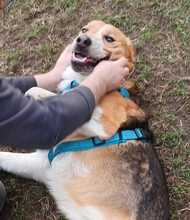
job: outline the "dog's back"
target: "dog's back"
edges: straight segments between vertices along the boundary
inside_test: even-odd
[[[77,172],[73,170],[71,172],[75,174],[70,178],[67,177],[67,180],[64,184],[65,193],[69,195],[69,199],[76,205],[76,211],[83,209],[87,211],[86,207],[90,207],[103,218],[98,217],[98,219],[121,220],[168,220],[169,218],[168,195],[165,180],[157,157],[155,152],[150,144],[146,144],[139,141],[132,141],[125,144],[113,145],[112,147],[77,153],[73,153],[72,157],[73,163],[77,162],[78,169],[82,169],[86,171],[81,175],[76,174]],[[95,219],[91,215],[89,210],[88,215],[89,219]]]
[[[130,143],[125,146],[125,152],[122,152],[120,158],[122,162],[121,167],[128,167],[123,170],[125,173],[125,178],[130,178],[130,183],[127,187],[123,184],[124,191],[127,198],[127,192],[133,192],[133,196],[128,204],[133,204],[136,208],[131,212],[137,217],[134,219],[141,220],[169,220],[169,209],[168,196],[166,184],[164,176],[159,162],[156,153],[153,148],[151,144],[146,144],[139,142],[134,143]],[[118,152],[120,151],[118,148]],[[127,174],[130,173],[130,175]]]

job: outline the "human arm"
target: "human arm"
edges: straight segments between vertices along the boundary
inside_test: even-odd
[[[102,62],[98,65],[90,76],[82,83],[82,87],[76,89],[63,96],[55,96],[42,101],[36,101],[30,97],[24,97],[22,93],[34,86],[36,86],[53,91],[56,89],[57,85],[61,80],[61,76],[64,70],[70,61],[71,52],[68,47],[61,55],[53,69],[46,74],[41,74],[33,76],[3,79],[0,79],[0,101],[1,105],[0,120],[0,144],[12,145],[21,147],[40,148],[46,148],[55,144],[74,131],[78,127],[89,120],[95,106],[95,105],[105,93],[117,88],[120,84],[122,79],[128,74],[127,62],[125,59],[112,62],[108,61]]]
[[[18,89],[23,93],[24,93],[31,88],[36,86],[51,91],[56,91],[57,87],[57,85],[61,82],[62,78],[62,74],[67,66],[70,64],[71,57],[72,51],[72,46],[68,45],[61,54],[58,59],[54,67],[49,72],[41,74],[37,74],[33,76],[32,75],[20,76],[9,76],[7,77],[1,76],[1,78],[5,79],[9,84]]]
[[[0,145],[8,145],[20,147],[27,149],[38,148],[44,149],[54,145],[60,141],[69,134],[71,133],[78,127],[88,120],[89,120],[95,105],[94,96],[88,88],[82,87],[76,89],[62,96],[55,96],[42,101],[37,101],[30,97],[25,97],[21,92],[10,85],[4,80],[0,78],[0,101],[1,105],[0,118]]]

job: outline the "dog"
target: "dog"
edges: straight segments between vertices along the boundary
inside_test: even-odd
[[[38,181],[46,185],[54,198],[60,211],[70,220],[169,220],[169,215],[168,194],[165,179],[157,156],[152,146],[148,141],[136,140],[129,140],[124,143],[114,144],[109,146],[76,152],[69,152],[60,154],[50,163],[48,159],[48,150],[38,150],[32,153],[20,153],[0,152],[0,169],[20,176]],[[134,67],[135,54],[131,40],[127,37],[117,28],[109,24],[97,20],[89,23],[83,27],[73,43],[73,52],[71,64],[65,71],[63,75],[64,80],[76,80],[80,83],[90,74],[98,63],[103,60],[116,60],[122,57],[127,57],[129,70],[132,71]],[[94,137],[99,137],[102,139],[107,139],[113,136],[118,130],[129,127],[133,124],[142,123],[146,122],[146,116],[142,109],[132,100],[124,97],[117,91],[113,91],[103,97],[98,105],[95,109],[90,120],[63,141],[65,142]],[[38,88],[32,88],[26,93],[37,99],[40,99],[55,95],[54,93]],[[132,94],[134,86],[132,82],[127,82],[126,86]]]

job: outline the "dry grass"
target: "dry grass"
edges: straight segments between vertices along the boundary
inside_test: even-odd
[[[96,18],[103,19],[119,27],[134,40],[137,50],[137,59],[135,77],[144,89],[142,96],[142,104],[147,111],[151,112],[151,127],[157,138],[156,148],[164,165],[169,187],[170,195],[172,220],[186,220],[190,219],[190,133],[189,127],[190,123],[190,87],[189,83],[190,63],[190,49],[189,45],[190,39],[190,0],[147,0],[143,1],[139,0],[111,0],[103,1],[97,0],[93,1],[83,0],[43,0],[39,1],[31,0],[26,1],[18,0],[13,6],[6,18],[0,22],[0,72],[7,74],[13,74],[40,73],[49,70],[64,47],[75,35],[82,25],[91,20]],[[63,219],[56,211],[55,205],[44,188],[36,183],[16,178],[9,175],[3,174],[3,178],[6,183],[8,192],[9,214],[3,219],[36,220],[59,220]]]

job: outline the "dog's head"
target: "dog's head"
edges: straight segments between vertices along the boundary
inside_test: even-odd
[[[122,57],[128,58],[128,65],[130,72],[133,68],[134,64],[134,51],[133,46],[131,40],[124,35],[120,30],[113,26],[109,24],[107,24],[102,21],[95,20],[89,23],[81,29],[79,34],[74,41],[74,46],[72,60],[72,66],[75,71],[87,75],[92,72],[94,68],[100,61],[105,60],[116,60]]]

